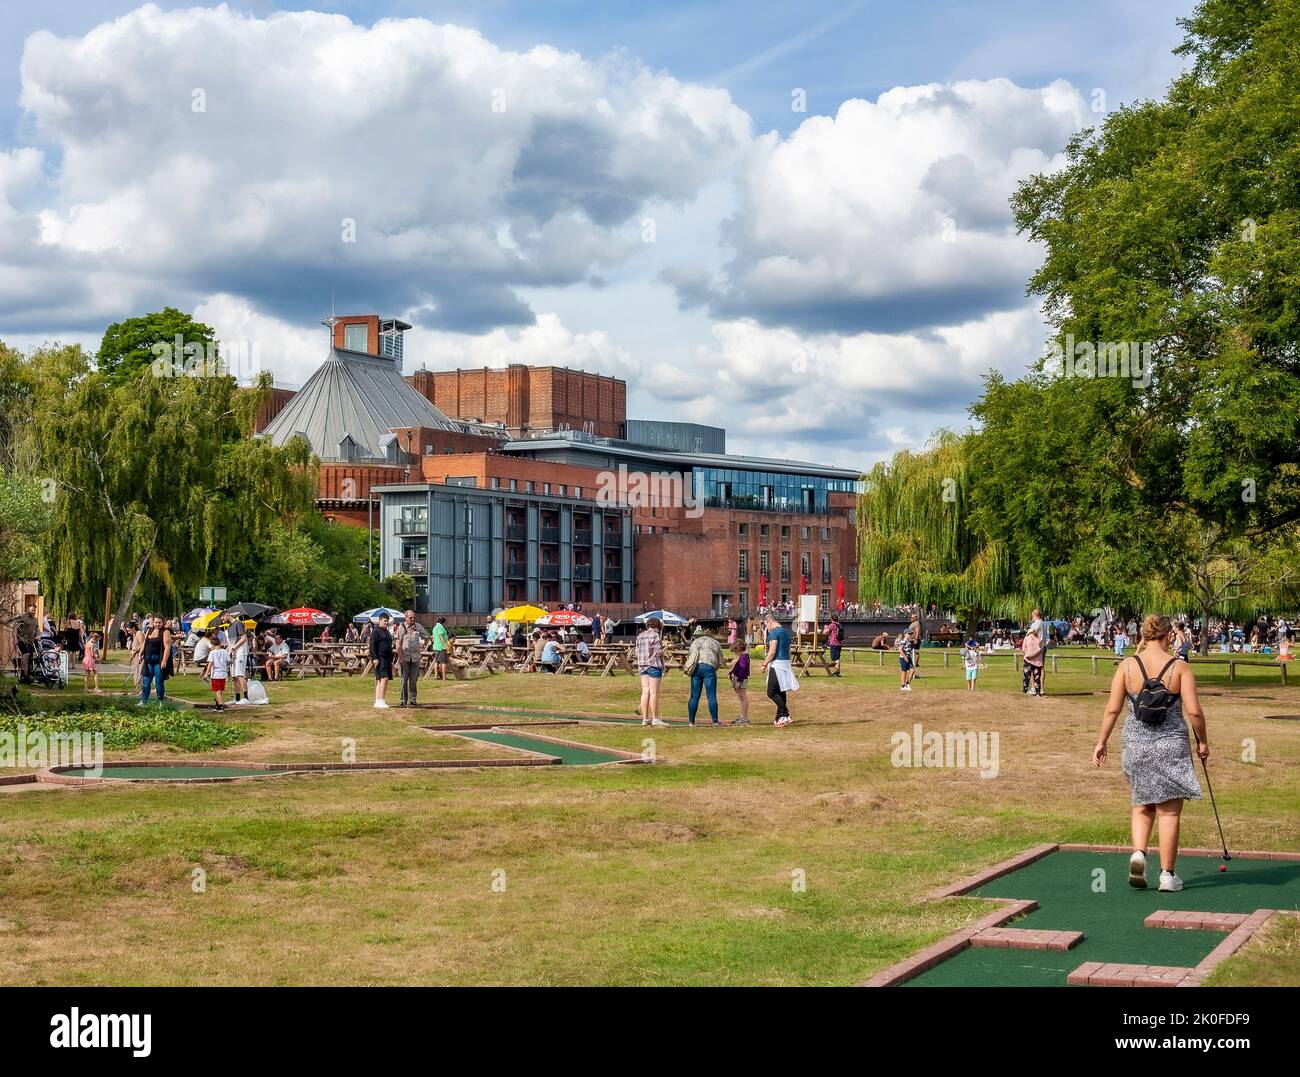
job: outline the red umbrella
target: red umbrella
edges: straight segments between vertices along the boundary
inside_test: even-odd
[[[758,605],[760,608],[766,605],[767,581],[766,576],[760,576],[760,584],[758,600]]]
[[[268,623],[303,627],[329,625],[333,623],[333,617],[319,610],[311,608],[300,607],[283,611],[268,619]]]
[[[807,577],[801,574],[800,588],[799,593],[801,596],[807,593]]]
[[[544,626],[555,627],[563,626],[568,627],[589,627],[592,623],[592,619],[577,611],[561,610],[551,612],[543,617],[537,619],[536,624]]]
[[[843,576],[838,577],[837,592],[837,609],[844,610],[846,606],[845,593],[845,588]]]

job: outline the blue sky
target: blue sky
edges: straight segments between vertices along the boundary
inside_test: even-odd
[[[724,423],[734,448],[863,465],[960,422],[985,369],[1020,370],[1040,351],[1044,330],[1022,286],[1036,255],[1011,229],[1004,198],[1025,175],[1055,165],[1066,137],[1124,103],[1161,94],[1179,67],[1172,53],[1191,0],[1030,2],[552,3],[323,2],[306,9],[253,2],[202,12],[188,5],[66,2],[41,5],[0,0],[0,252],[0,338],[25,347],[54,337],[93,345],[104,324],[168,301],[200,312],[224,339],[254,340],[280,381],[302,382],[319,359],[318,319],[333,293],[341,311],[372,307],[414,321],[407,358],[430,366],[518,361],[582,366],[626,377],[635,414]],[[339,246],[338,221],[356,219],[362,242]],[[382,19],[419,20],[386,34]],[[202,90],[204,113],[185,107]]]

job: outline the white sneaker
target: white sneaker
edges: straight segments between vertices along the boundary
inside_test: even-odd
[[[656,718],[652,720],[651,725],[657,727],[667,727],[668,723],[662,720]]]
[[[385,701],[381,700],[377,700],[374,704],[374,708],[379,709],[389,709],[389,705]]]
[[[1183,889],[1183,880],[1172,871],[1162,870],[1161,873],[1158,891],[1163,892],[1177,892]]]
[[[1135,850],[1130,857],[1129,866],[1129,883],[1131,887],[1142,889],[1147,888],[1146,867],[1146,853]]]
[[[791,724],[793,719],[788,715],[784,715],[774,720],[774,726],[781,727]]]
[[[909,692],[912,690],[910,685],[905,685],[900,688],[900,691]]]

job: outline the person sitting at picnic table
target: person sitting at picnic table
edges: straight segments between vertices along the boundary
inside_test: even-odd
[[[202,670],[206,670],[208,655],[212,648],[212,641],[207,630],[201,630],[197,633],[198,637],[193,650],[193,663]]]
[[[585,664],[590,660],[590,649],[585,639],[579,637],[576,647],[577,649],[578,660]]]
[[[560,646],[554,635],[550,635],[543,640],[539,663],[543,672],[554,673],[558,670],[562,660]]]
[[[277,681],[281,679],[284,668],[290,664],[291,656],[289,645],[278,634],[274,634],[272,643],[268,649],[266,661],[264,667],[267,679],[271,681]]]
[[[354,644],[358,642],[359,638],[359,634],[355,624],[350,623],[347,627],[343,638],[345,643]]]
[[[516,625],[511,642],[513,647],[518,648],[527,648],[527,639],[522,625]]]
[[[328,626],[323,628],[318,640],[321,643],[329,643],[333,642]]]

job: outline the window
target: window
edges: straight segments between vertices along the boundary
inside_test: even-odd
[[[826,589],[822,589],[820,596],[820,603],[822,608],[825,609],[829,608],[830,604],[830,592]]]
[[[559,484],[558,489],[558,495],[562,497],[566,496],[566,484]]]
[[[831,579],[831,567],[829,554],[822,554],[821,559],[821,578],[823,583],[829,583]]]
[[[765,550],[760,552],[760,576],[763,578],[770,578],[770,552]]]
[[[781,539],[782,543],[789,544],[791,528],[787,525],[781,525]]]
[[[804,542],[810,541],[810,527],[804,525],[801,529],[801,537]]]
[[[535,492],[535,483],[531,480],[527,480],[525,483],[525,493],[531,493]]]
[[[858,576],[858,570],[856,564],[850,564],[848,571],[848,578],[850,582],[857,582]]]
[[[769,524],[760,524],[760,538],[764,540],[768,539],[769,535]]]
[[[737,533],[740,538],[748,538],[748,523],[742,522],[737,524]]]
[[[821,540],[827,543],[830,539],[830,528],[823,526],[821,529]]]
[[[789,551],[781,551],[781,578],[782,582],[789,582],[790,578],[790,558]]]
[[[348,324],[344,326],[343,346],[347,350],[368,353],[369,337],[369,328],[366,323],[359,324]]]
[[[546,496],[551,494],[551,485],[548,481],[543,484],[543,492]]]
[[[749,607],[749,593],[747,589],[740,589],[738,593],[740,610],[747,611]]]
[[[512,478],[509,481],[509,488],[508,486],[510,492],[517,492],[517,480]]]
[[[582,498],[582,490],[581,486],[575,486],[573,489],[573,496],[577,498]]]
[[[748,580],[749,551],[743,549],[739,551],[738,572],[738,577],[740,581]]]
[[[494,476],[491,479],[491,488],[495,490],[501,489],[501,478]]]
[[[811,567],[810,555],[807,553],[803,553],[801,560],[801,573],[804,577],[808,577],[811,572]]]
[[[787,589],[782,589],[780,600],[782,604],[786,604],[790,603],[790,591]]]

